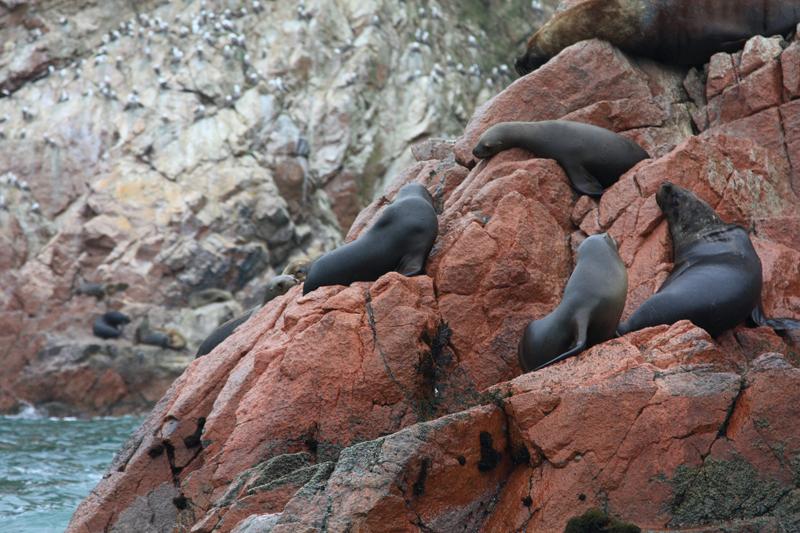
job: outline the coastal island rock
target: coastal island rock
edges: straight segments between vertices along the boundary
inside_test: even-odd
[[[594,508],[649,530],[704,531],[797,530],[800,526],[800,434],[800,346],[794,336],[742,325],[714,339],[688,321],[629,333],[541,371],[520,375],[515,351],[524,326],[556,307],[573,265],[575,249],[585,235],[607,230],[617,240],[630,280],[625,318],[658,287],[672,268],[670,234],[653,196],[664,179],[693,190],[727,220],[749,228],[764,267],[763,303],[767,315],[800,318],[800,207],[796,166],[800,158],[800,107],[792,91],[749,91],[753,78],[800,69],[781,60],[793,47],[747,60],[751,73],[720,90],[720,76],[688,73],[630,57],[598,40],[571,45],[538,71],[515,81],[479,109],[451,150],[441,141],[415,151],[421,159],[396,176],[384,193],[356,217],[347,239],[356,238],[406,182],[426,184],[439,207],[440,234],[423,275],[409,278],[391,272],[375,282],[322,288],[302,297],[299,286],[271,302],[209,355],[193,362],[169,389],[73,517],[68,532],[133,531],[146,516],[153,531],[231,532],[406,531],[562,532],[568,520]],[[498,121],[567,118],[608,127],[641,143],[654,157],[631,169],[597,201],[574,194],[561,168],[553,161],[534,159],[517,149],[476,164],[470,148],[481,132]],[[746,50],[773,49],[758,41]]]

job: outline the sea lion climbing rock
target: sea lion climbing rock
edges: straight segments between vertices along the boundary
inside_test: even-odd
[[[642,304],[617,330],[621,334],[660,324],[671,324],[686,318],[715,337],[751,317],[759,324],[769,325],[777,329],[794,329],[800,322],[789,319],[766,319],[761,311],[762,265],[746,230],[740,226],[723,222],[711,207],[691,192],[666,181],[661,186],[656,196],[657,203],[666,216],[673,243],[674,268],[659,290]]]
[[[319,287],[331,285],[346,285],[358,281],[374,281],[387,272],[396,271],[408,277],[423,273],[426,260],[438,234],[438,222],[431,195],[425,187],[417,183],[410,183],[401,188],[392,204],[385,209],[373,226],[357,239],[323,255],[311,265],[303,289],[304,295]]]
[[[618,253],[616,243],[610,235],[604,233],[588,237],[579,247],[576,266],[567,283],[562,301],[556,309],[544,318],[532,321],[526,328],[518,348],[519,364],[525,372],[537,370],[576,354],[594,345],[605,341],[613,337],[625,304],[627,289],[627,271]]]
[[[604,128],[582,123],[560,120],[535,122],[508,122],[496,124],[483,133],[473,151],[475,157],[484,159],[511,148],[523,148],[542,158],[555,159],[564,170],[573,186],[580,193],[592,196],[600,196],[604,190],[612,185],[626,172],[640,161],[649,157],[646,151],[633,141]]]
[[[565,48],[580,41],[598,37],[629,53],[653,58],[670,64],[697,65],[706,62],[713,53],[723,51],[731,52],[740,48],[748,38],[759,34],[768,36],[787,33],[800,21],[800,0],[662,0],[658,1],[636,0],[586,0],[556,14],[528,40],[526,52],[516,60],[515,66],[518,73],[524,75],[536,69]]]
[[[128,316],[118,311],[109,311],[94,320],[93,326],[93,332],[95,336],[105,339],[116,338],[121,336],[123,326],[131,321]]]
[[[259,309],[259,305],[250,309],[241,315],[230,320],[217,327],[201,344],[196,353],[196,358],[207,354],[234,332],[237,327],[247,321],[253,313]],[[282,274],[274,277],[270,281],[267,286],[262,305],[267,303],[273,299],[284,294],[295,285],[300,282],[292,276]]]

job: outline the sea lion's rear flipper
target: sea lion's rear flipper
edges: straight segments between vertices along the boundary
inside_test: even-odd
[[[397,266],[396,271],[405,276],[413,276],[424,273],[424,264],[427,257],[417,252],[409,252],[404,255]]]
[[[574,188],[581,193],[589,196],[598,197],[602,195],[604,189],[600,182],[581,165],[576,163],[562,164],[564,170],[571,182]]]
[[[572,348],[549,361],[535,368],[534,371],[537,371],[548,366],[570,357],[579,353],[586,349],[587,341],[588,326],[590,317],[590,312],[581,313],[575,317],[576,333],[576,343]]]
[[[759,304],[752,312],[749,318],[748,322],[755,326],[767,326],[778,331],[782,331],[800,329],[800,320],[785,318],[769,318],[765,316],[761,305]]]

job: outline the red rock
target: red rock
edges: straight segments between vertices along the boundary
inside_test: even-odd
[[[732,56],[724,52],[720,52],[712,55],[708,64],[708,69],[706,91],[706,99],[710,100],[714,97],[720,94],[727,88],[733,84],[737,75]]]
[[[800,96],[800,44],[796,40],[786,48],[781,55],[780,60],[782,71],[782,76],[784,93],[787,99],[793,99]]]
[[[741,55],[741,61],[739,67],[739,75],[743,78],[770,62],[781,54],[783,50],[781,43],[783,41],[782,37],[771,37],[755,36],[747,41]]]
[[[385,275],[376,282],[322,288],[301,298],[299,286],[266,306],[210,355],[195,361],[174,384],[92,494],[75,512],[69,532],[136,528],[146,514],[159,529],[248,532],[269,526],[273,532],[350,531],[562,531],[568,519],[596,506],[645,529],[706,531],[771,524],[789,531],[798,523],[795,458],[800,456],[800,371],[792,365],[796,345],[766,328],[737,327],[715,339],[688,321],[641,330],[606,342],[541,371],[520,376],[515,354],[521,331],[530,320],[544,316],[558,304],[574,263],[574,248],[589,232],[608,231],[617,241],[630,278],[625,317],[658,288],[672,269],[672,243],[654,194],[665,179],[689,188],[717,209],[723,219],[754,229],[753,241],[764,265],[764,306],[768,315],[800,318],[800,212],[791,181],[799,139],[800,109],[793,102],[781,105],[748,86],[775,74],[773,60],[727,90],[743,95],[721,125],[718,114],[702,134],[685,139],[689,113],[673,96],[682,90],[676,76],[646,62],[637,66],[607,45],[592,40],[571,47],[541,69],[515,82],[480,109],[453,150],[461,164],[471,164],[470,147],[483,129],[496,121],[570,117],[643,134],[657,155],[629,171],[597,201],[576,196],[559,165],[519,150],[508,150],[468,170],[432,146],[354,221],[347,239],[353,240],[371,224],[405,182],[426,183],[440,208],[439,237],[422,276]],[[29,303],[49,298],[56,290],[44,283],[26,289]],[[182,495],[189,505],[182,510],[162,504]],[[14,327],[16,315],[7,311],[0,322]]]

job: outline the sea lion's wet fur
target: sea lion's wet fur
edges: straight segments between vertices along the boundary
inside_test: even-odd
[[[792,30],[800,19],[800,0],[588,0],[556,14],[528,40],[526,53],[518,59],[515,65],[519,74],[523,75],[537,68],[565,48],[580,41],[595,38],[605,40],[629,53],[653,58],[671,64],[690,65],[703,64],[714,52],[738,50],[751,36],[784,34]]]
[[[130,323],[130,318],[126,315],[118,311],[109,311],[94,320],[93,325],[93,332],[95,336],[105,339],[116,338],[120,337],[122,333],[122,327],[126,324]]]
[[[589,124],[562,120],[534,122],[507,122],[495,124],[482,134],[473,151],[474,157],[487,158],[514,147],[526,149],[538,157],[555,159],[564,170],[574,188],[580,193],[592,196],[600,196],[604,190],[618,181],[619,177],[639,162],[649,157],[646,151],[633,141],[610,130]]]
[[[589,237],[579,246],[576,266],[566,285],[561,303],[555,310],[540,320],[534,320],[526,327],[518,349],[519,364],[525,372],[539,369],[576,354],[594,345],[605,341],[613,337],[625,305],[627,290],[627,271],[619,256],[616,244],[606,233]]]
[[[423,185],[412,183],[403,187],[398,193],[393,203],[386,207],[374,225],[357,239],[323,255],[311,265],[303,289],[304,295],[322,286],[345,285],[358,281],[374,281],[384,274],[394,270],[409,277],[424,272],[425,262],[438,234],[438,223],[431,195]]]
[[[643,303],[618,329],[621,334],[660,324],[670,324],[686,319],[716,336],[742,322],[759,306],[762,283],[762,265],[746,230],[740,226],[723,222],[709,205],[687,190],[667,182],[661,186],[656,196],[657,203],[666,216],[673,243],[674,268],[668,278],[655,294]]]

